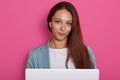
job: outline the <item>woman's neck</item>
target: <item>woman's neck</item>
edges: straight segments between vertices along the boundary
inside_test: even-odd
[[[67,40],[61,40],[61,41],[54,39],[53,38],[50,42],[50,47],[53,48],[57,48],[58,49],[67,47]]]

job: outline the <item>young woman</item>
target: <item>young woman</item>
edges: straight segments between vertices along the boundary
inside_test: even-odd
[[[48,15],[48,20],[47,18],[48,26],[48,27],[52,34],[52,39],[48,41],[48,43],[33,50],[31,50],[30,54],[28,59],[27,68],[40,68],[45,69],[43,68],[58,69],[66,69],[64,68],[71,69],[89,69],[96,68],[96,63],[94,55],[90,47],[86,46],[84,43],[80,27],[79,19],[78,14],[74,6],[69,2],[60,2],[53,6],[53,7],[50,11]]]

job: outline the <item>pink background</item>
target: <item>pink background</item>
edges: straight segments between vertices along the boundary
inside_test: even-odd
[[[47,15],[50,9],[53,5],[62,0],[0,0],[0,80],[24,80],[24,73],[27,60],[29,52],[32,49],[47,42],[47,41],[50,37],[50,32],[48,31],[46,21]],[[84,38],[86,45],[89,45],[93,50],[96,58],[97,64],[98,69],[100,69],[100,80],[120,80],[120,61],[120,10],[120,0],[67,0],[65,1],[69,1],[73,3],[77,9],[79,14],[81,26]]]

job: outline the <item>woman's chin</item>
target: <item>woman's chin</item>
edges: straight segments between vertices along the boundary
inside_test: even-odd
[[[64,37],[58,37],[56,38],[58,41],[62,41],[68,39]]]

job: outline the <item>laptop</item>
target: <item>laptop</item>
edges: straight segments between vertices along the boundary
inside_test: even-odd
[[[25,80],[99,80],[99,69],[26,69],[25,72]]]

